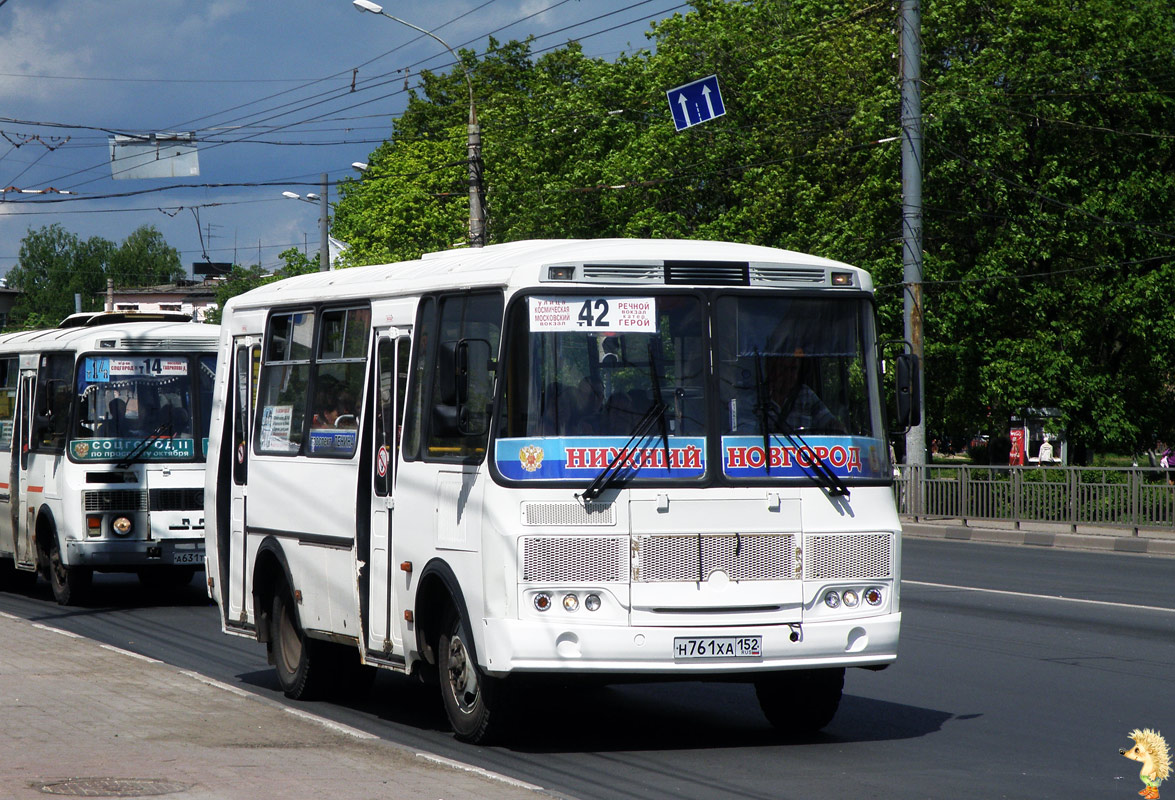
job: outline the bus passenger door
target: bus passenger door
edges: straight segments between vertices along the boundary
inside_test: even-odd
[[[399,446],[410,342],[407,332],[391,329],[380,332],[376,347],[375,400],[375,423],[373,427],[372,460],[373,485],[371,515],[371,568],[369,581],[367,651],[375,659],[388,659],[401,645],[400,627],[396,623],[396,589],[398,582],[411,580],[411,573],[400,569],[392,557],[393,520],[397,457]]]
[[[13,478],[11,516],[15,539],[15,564],[31,568],[36,564],[35,541],[35,503],[30,506],[29,497],[30,458],[29,449],[35,417],[35,407],[36,371],[21,369],[17,406],[16,427],[12,451],[13,461]],[[37,487],[36,492],[40,492],[42,487]]]
[[[247,517],[248,471],[251,448],[251,434],[260,362],[260,341],[258,337],[236,337],[234,341],[230,396],[233,418],[233,463],[230,493],[230,523],[226,543],[224,532],[219,532],[218,550],[221,562],[221,581],[227,587],[226,620],[229,625],[246,626],[248,622],[249,572],[246,543]]]

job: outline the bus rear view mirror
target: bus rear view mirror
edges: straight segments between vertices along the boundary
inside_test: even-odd
[[[456,369],[457,421],[459,432],[464,435],[475,436],[483,435],[487,430],[492,401],[493,370],[491,343],[483,339],[463,339],[458,342],[455,355]]]
[[[920,388],[919,363],[916,354],[903,353],[896,357],[896,399],[897,415],[896,422],[899,428],[907,428],[918,425],[921,421],[920,406],[921,393]]]

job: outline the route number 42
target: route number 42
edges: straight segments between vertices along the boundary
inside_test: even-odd
[[[608,300],[601,298],[585,300],[577,316],[579,327],[609,327],[610,323],[607,317],[609,310]]]

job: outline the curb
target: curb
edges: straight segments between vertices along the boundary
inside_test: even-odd
[[[1136,536],[1120,531],[1100,533],[1080,533],[1026,529],[978,527],[955,523],[938,524],[903,520],[902,531],[906,537],[1011,545],[1144,555],[1163,557],[1175,557],[1175,539]]]

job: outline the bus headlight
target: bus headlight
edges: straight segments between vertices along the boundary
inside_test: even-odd
[[[836,591],[830,591],[825,594],[824,600],[825,604],[830,608],[834,609],[839,607],[841,603],[841,599],[839,595]]]
[[[133,531],[133,525],[131,519],[125,516],[119,516],[114,519],[112,523],[112,528],[115,534],[122,536],[127,536]]]
[[[585,599],[584,603],[585,607],[589,612],[598,611],[602,604],[599,595],[595,594],[589,594]]]
[[[579,599],[577,595],[573,594],[566,594],[563,599],[563,606],[567,612],[573,612],[577,610],[579,606]]]
[[[867,604],[871,606],[877,606],[881,604],[883,600],[881,589],[874,587],[867,589],[864,593],[864,598]]]
[[[545,592],[540,592],[534,596],[534,605],[537,610],[541,612],[548,611],[551,607],[551,595]]]
[[[859,594],[854,590],[850,589],[844,591],[842,594],[842,599],[846,607],[852,608],[857,606],[859,603]]]

